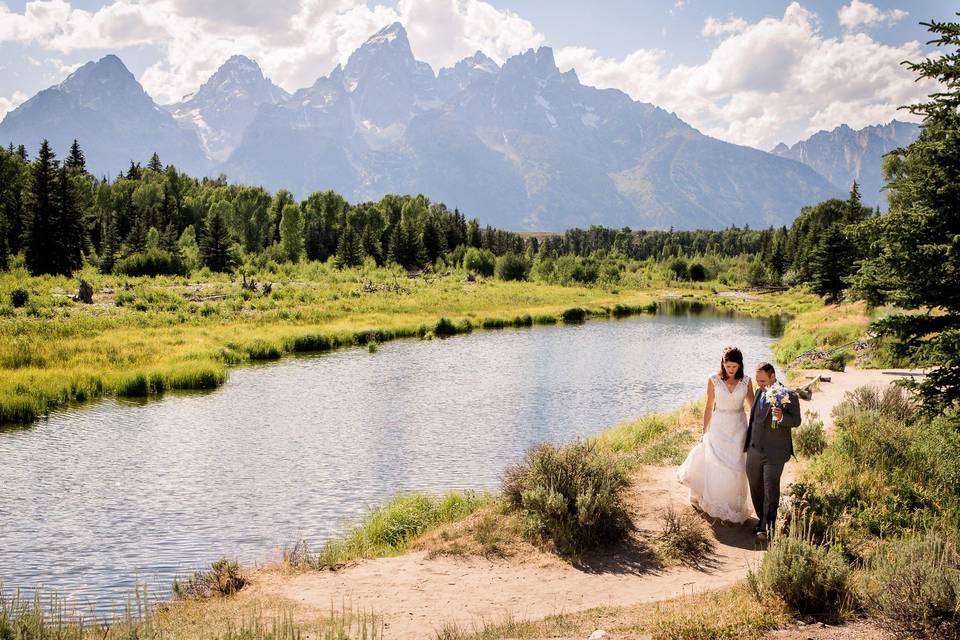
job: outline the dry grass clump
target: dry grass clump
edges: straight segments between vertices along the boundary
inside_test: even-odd
[[[238,562],[222,558],[212,563],[210,571],[196,572],[191,576],[183,580],[173,579],[172,591],[175,598],[182,599],[202,600],[214,597],[224,597],[234,595],[247,585],[248,580],[242,573]]]
[[[502,503],[494,503],[480,509],[462,520],[451,522],[421,536],[410,547],[415,550],[426,551],[429,557],[445,556],[476,556],[506,558],[536,551],[524,538],[521,519],[518,514],[506,512]]]
[[[695,567],[701,567],[715,549],[715,543],[700,516],[688,509],[678,510],[671,506],[659,515],[660,532],[656,539],[655,548],[664,559]]]

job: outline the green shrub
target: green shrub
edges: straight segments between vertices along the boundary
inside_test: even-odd
[[[748,573],[748,584],[758,597],[773,594],[794,610],[802,614],[836,615],[847,600],[849,568],[842,554],[835,549],[817,544],[801,534],[802,527],[796,527],[787,535],[778,536],[767,551],[758,570]]]
[[[238,562],[222,558],[212,563],[210,572],[197,572],[183,581],[177,579],[173,581],[172,590],[175,598],[200,600],[215,597],[230,596],[241,590],[248,582],[242,574]]]
[[[493,253],[487,249],[479,249],[472,247],[464,253],[463,263],[463,267],[467,270],[483,276],[489,277],[494,275],[496,259]]]
[[[11,305],[15,308],[22,308],[28,303],[30,295],[27,289],[20,287],[11,290],[10,297]]]
[[[792,430],[793,441],[795,450],[797,454],[803,457],[812,457],[822,452],[826,446],[826,439],[823,421],[819,419],[818,415],[811,412],[807,412],[806,418],[801,426]]]
[[[708,278],[707,271],[703,264],[695,262],[690,265],[688,274],[691,281],[696,282],[705,282]]]
[[[530,268],[523,256],[513,253],[507,253],[496,260],[496,274],[497,278],[507,281],[520,280],[526,280],[529,274]]]
[[[669,263],[669,268],[675,280],[686,280],[690,278],[687,261],[682,258],[676,258]]]
[[[587,309],[579,307],[573,307],[563,311],[561,315],[563,322],[572,324],[581,323],[586,320],[588,313]]]
[[[523,515],[529,533],[538,539],[551,541],[560,554],[574,556],[588,549],[621,540],[628,532],[629,520],[623,502],[623,495],[628,485],[627,477],[610,456],[602,454],[594,443],[579,441],[561,448],[543,444],[531,450],[522,463],[508,469],[503,480],[504,495],[510,507]]]
[[[142,252],[132,254],[119,261],[114,265],[113,272],[119,274],[130,276],[187,275],[187,269],[182,259],[178,256],[169,252],[154,248]]]
[[[450,336],[455,335],[459,332],[456,326],[449,318],[441,317],[437,322],[432,330],[434,335],[439,336]]]
[[[929,533],[922,536],[886,542],[871,561],[864,596],[868,611],[875,617],[880,627],[897,635],[919,638],[960,639],[960,555],[955,545],[940,534]]]
[[[908,392],[900,386],[888,385],[882,388],[874,386],[863,386],[845,394],[844,400],[837,404],[831,413],[838,427],[843,428],[847,423],[848,419],[854,419],[866,413],[873,413],[900,423],[910,422],[917,414],[917,409]]]

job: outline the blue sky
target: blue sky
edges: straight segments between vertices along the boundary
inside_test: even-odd
[[[898,2],[889,0],[734,2],[727,0],[609,0],[594,3],[527,0],[274,0],[267,4],[253,0],[0,0],[0,115],[42,89],[60,81],[83,62],[116,52],[158,103],[169,103],[196,89],[231,53],[243,53],[256,59],[271,78],[289,91],[307,85],[342,61],[377,28],[396,19],[407,25],[415,55],[437,67],[448,65],[480,48],[499,61],[530,46],[551,45],[561,69],[575,68],[585,84],[620,88],[636,99],[666,107],[705,132],[727,140],[765,148],[781,140],[789,142],[844,122],[856,127],[887,121],[898,114],[895,107],[924,94],[898,62],[928,54],[926,30],[917,23],[924,19],[951,19],[958,6],[945,0]]]

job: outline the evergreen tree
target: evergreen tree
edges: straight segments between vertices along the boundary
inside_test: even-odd
[[[74,139],[67,158],[64,163],[67,168],[78,173],[85,173],[86,171],[85,157],[79,145],[78,141]]]
[[[424,221],[422,236],[422,242],[427,263],[433,265],[439,256],[446,252],[446,245],[444,237],[441,234],[436,220],[433,215],[428,215]]]
[[[229,270],[232,265],[230,250],[230,239],[227,221],[231,217],[232,208],[228,202],[219,201],[211,205],[205,221],[204,231],[200,245],[200,256],[202,264],[216,272],[224,272]]]
[[[304,251],[304,224],[300,207],[293,203],[287,203],[282,210],[280,226],[281,244],[285,257],[292,262],[298,262]]]
[[[347,224],[344,228],[340,235],[336,254],[335,263],[338,268],[356,267],[362,265],[364,257],[363,249],[360,235],[353,229],[352,225]]]
[[[136,212],[135,214],[134,223],[127,236],[126,241],[128,253],[139,253],[147,250],[148,235],[151,228],[144,213]]]
[[[377,265],[382,265],[384,256],[382,246],[380,240],[379,235],[372,226],[368,224],[369,225],[365,226],[361,235],[361,242],[364,254],[373,257]]]
[[[56,225],[58,216],[56,197],[57,160],[47,140],[42,141],[37,158],[32,164],[30,175],[27,224],[25,232],[25,257],[27,266],[33,275],[57,273],[55,255],[57,248],[51,240],[57,233]]]
[[[148,163],[147,168],[157,173],[163,173],[163,167],[158,155],[155,151],[151,157]]]
[[[56,249],[54,273],[69,275],[75,270],[82,266],[85,243],[83,220],[83,215],[79,205],[77,194],[71,178],[71,171],[64,165],[59,171],[56,202],[56,224],[57,232],[54,242]]]
[[[911,105],[908,110],[924,119],[916,142],[887,154],[884,164],[889,209],[887,215],[871,218],[865,223],[879,248],[876,254],[864,260],[858,273],[853,279],[857,291],[872,304],[892,304],[903,309],[925,311],[917,314],[893,315],[873,325],[880,334],[894,337],[899,355],[935,367],[917,386],[926,409],[932,412],[960,406],[960,285],[960,164],[960,54],[956,49],[960,44],[960,22],[923,23],[937,38],[930,43],[954,49],[907,66],[921,77],[939,82],[940,87],[927,102]]]
[[[839,224],[834,224],[827,229],[811,256],[811,277],[810,281],[813,291],[819,295],[827,297],[828,302],[838,302],[845,287],[845,279],[852,271],[853,267],[851,263],[852,253],[850,244]]]
[[[131,160],[130,166],[126,173],[125,177],[129,180],[140,180],[142,172],[141,168],[139,163],[135,163]]]

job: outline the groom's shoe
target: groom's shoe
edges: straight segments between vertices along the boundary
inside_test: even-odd
[[[756,543],[766,543],[769,539],[767,531],[765,527],[759,527],[754,530],[755,537]]]

